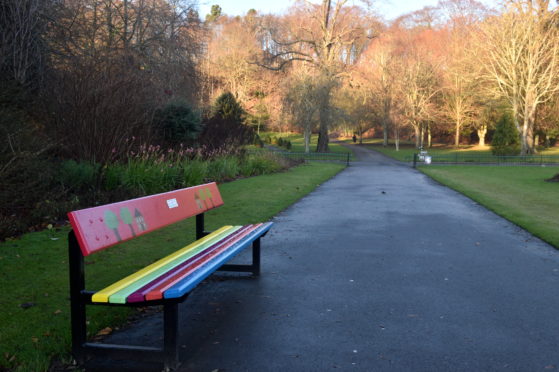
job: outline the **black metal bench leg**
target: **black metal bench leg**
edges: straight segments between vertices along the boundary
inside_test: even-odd
[[[164,370],[169,371],[178,368],[179,364],[178,354],[179,350],[178,345],[179,332],[178,315],[178,308],[179,304],[175,302],[164,305]]]
[[[85,360],[85,354],[83,345],[85,344],[86,340],[86,323],[85,304],[75,302],[71,304],[71,324],[72,346],[72,353],[78,364],[80,365],[84,364]]]
[[[78,364],[83,364],[85,361],[84,345],[87,337],[86,312],[86,305],[82,298],[81,293],[85,286],[84,271],[84,260],[80,250],[74,233],[72,230],[69,234],[69,259],[70,263],[69,272],[70,278],[71,319],[72,353]]]
[[[261,254],[260,245],[260,237],[253,242],[252,247],[252,256],[253,261],[252,266],[252,271],[254,276],[259,276],[260,274],[260,258]]]

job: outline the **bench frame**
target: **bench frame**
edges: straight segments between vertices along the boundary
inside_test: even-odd
[[[122,359],[133,359],[143,361],[163,361],[165,370],[171,370],[177,368],[179,364],[179,304],[185,301],[191,292],[185,293],[182,297],[174,299],[165,299],[123,304],[101,303],[92,302],[91,297],[95,292],[87,291],[85,287],[85,274],[84,257],[73,229],[69,234],[68,240],[69,246],[69,265],[70,287],[71,317],[72,352],[78,363],[83,364],[88,356],[101,356]],[[163,305],[164,333],[163,348],[87,342],[86,305],[115,306],[142,307]],[[260,239],[268,233],[266,232],[252,242],[252,265],[224,264],[216,271],[243,272],[250,272],[254,276],[260,276]],[[209,234],[204,228],[204,212],[196,215],[196,236],[197,240]]]

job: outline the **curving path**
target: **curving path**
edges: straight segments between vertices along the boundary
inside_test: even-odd
[[[225,279],[208,283],[183,304],[182,333],[184,342],[182,371],[502,371],[537,371],[559,369],[559,254],[553,248],[463,196],[434,182],[419,172],[375,152],[357,147],[359,161],[275,218],[276,225],[263,241],[263,273],[259,279]],[[161,317],[153,315],[129,330],[112,336],[112,341],[131,338],[145,344],[160,329]],[[92,369],[115,370],[158,370],[154,365],[97,364]]]

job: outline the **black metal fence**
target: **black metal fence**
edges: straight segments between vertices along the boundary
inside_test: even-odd
[[[267,149],[265,150],[253,150],[249,152],[254,153],[261,151],[271,151],[278,155],[288,158],[297,160],[312,161],[340,162],[346,163],[348,166],[354,155],[350,153],[338,153],[334,152],[330,153],[304,152],[293,152],[276,149]]]
[[[489,154],[461,154],[457,153],[451,154],[439,154],[435,153],[419,154],[415,153],[412,158],[407,159],[407,161],[412,161],[414,166],[426,164],[444,164],[467,165],[490,165],[513,166],[529,165],[548,166],[559,166],[559,156],[555,155],[537,155],[515,156],[496,156]]]

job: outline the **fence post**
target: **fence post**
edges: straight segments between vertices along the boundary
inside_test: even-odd
[[[417,153],[414,153],[413,158],[413,168],[416,168],[417,162]]]
[[[349,166],[350,160],[350,153],[347,153],[347,157],[346,166]]]

